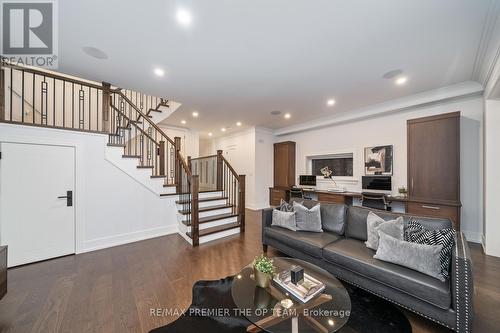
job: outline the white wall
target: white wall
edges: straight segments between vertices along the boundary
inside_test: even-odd
[[[212,141],[211,139],[201,139],[200,137],[199,144],[199,155],[200,157],[205,156],[207,156],[215,154],[215,152],[213,148]]]
[[[177,232],[177,227],[175,197],[161,198],[113,165],[105,159],[105,149],[107,142],[107,136],[103,135],[7,124],[0,124],[0,142],[15,142],[64,145],[75,147],[76,155],[76,174],[75,197],[76,219],[76,249],[77,253],[89,251],[139,240]]]
[[[269,207],[269,187],[273,187],[274,154],[274,150],[273,145],[275,141],[275,138],[271,130],[258,127],[255,130],[255,188],[254,209],[260,209]]]
[[[266,128],[256,127],[241,132],[233,133],[220,137],[209,140],[200,141],[200,147],[203,145],[203,154],[200,149],[200,155],[205,156],[215,154],[218,149],[223,150],[224,157],[229,161],[238,174],[242,174],[246,175],[246,207],[250,209],[260,209],[268,207],[269,197],[269,192],[268,188],[272,186],[273,178],[273,150],[274,136],[272,131]]]
[[[174,140],[175,137],[181,137],[181,152],[184,157],[187,158],[187,156],[195,157],[199,157],[199,133],[196,131],[190,129],[163,125],[158,126],[166,133],[168,137]]]
[[[484,247],[487,254],[500,257],[500,225],[499,221],[500,213],[500,178],[498,174],[500,162],[500,100],[494,100],[490,99],[485,101],[485,183],[484,181],[485,198],[484,204],[485,214],[484,224],[485,232]]]
[[[388,115],[376,117],[288,135],[277,137],[275,141],[295,141],[297,145],[296,156],[296,174],[306,174],[311,171],[307,169],[306,156],[348,152],[354,152],[354,180],[349,182],[338,181],[339,185],[344,186],[353,191],[361,191],[361,177],[363,173],[364,147],[393,144],[394,148],[394,158],[393,193],[397,194],[397,188],[401,186],[407,186],[407,160],[406,121],[409,119],[449,112],[461,111],[461,200],[463,205],[462,212],[461,227],[469,239],[477,242],[481,241],[482,229],[482,138],[483,102],[481,96],[476,96],[425,107],[413,108]],[[319,186],[332,187],[331,183],[325,183]]]

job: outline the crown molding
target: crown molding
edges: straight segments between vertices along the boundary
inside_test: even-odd
[[[418,107],[425,107],[462,98],[474,96],[481,96],[483,92],[483,86],[477,82],[469,81],[460,83],[421,93],[412,95],[378,104],[353,110],[332,116],[320,118],[300,124],[275,130],[274,135],[281,136],[330,126],[377,117],[411,109]]]

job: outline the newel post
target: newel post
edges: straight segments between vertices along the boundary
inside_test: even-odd
[[[217,181],[216,186],[218,191],[222,191],[223,189],[223,164],[222,155],[223,151],[221,150],[217,150],[217,162],[216,181]]]
[[[175,179],[176,189],[177,193],[181,193],[182,189],[182,170],[180,158],[181,142],[181,138],[179,137],[174,137],[175,153]]]
[[[187,156],[187,163],[188,167],[192,174],[192,158],[191,156]]]
[[[238,179],[239,181],[239,211],[238,213],[240,217],[240,232],[244,232],[245,230],[245,189],[246,185],[245,180],[246,182],[246,176],[244,175],[239,175]]]
[[[1,58],[0,61],[0,121],[4,121],[5,119],[5,76],[3,64],[3,58]]]
[[[103,126],[102,130],[107,133],[111,133],[110,123],[110,115],[111,93],[111,87],[110,83],[102,82],[103,91],[102,93],[103,97],[102,106],[102,122]]]
[[[191,194],[191,227],[192,245],[195,246],[199,245],[199,175],[191,175],[191,189],[190,187]]]
[[[158,153],[159,159],[159,175],[166,175],[165,166],[165,141],[160,141],[158,150],[159,149]]]

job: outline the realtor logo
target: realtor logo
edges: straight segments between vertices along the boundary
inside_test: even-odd
[[[13,63],[35,66],[53,68],[57,67],[57,24],[56,0],[37,1],[33,0],[29,2],[21,1],[9,1],[5,0],[1,2],[2,6],[2,52],[3,60],[7,60]]]

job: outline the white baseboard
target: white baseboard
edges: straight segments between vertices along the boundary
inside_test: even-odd
[[[176,233],[178,232],[178,226],[175,224],[167,226],[156,228],[147,229],[129,233],[122,234],[106,237],[85,241],[82,249],[78,249],[76,253],[84,253],[98,250],[130,243],[158,237]]]
[[[484,241],[484,235],[480,233],[462,230],[463,233],[465,234],[467,241],[477,243],[483,243]]]

